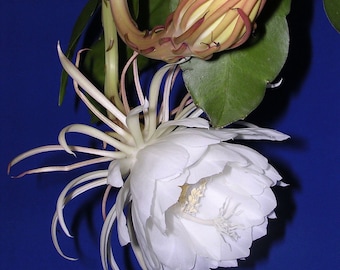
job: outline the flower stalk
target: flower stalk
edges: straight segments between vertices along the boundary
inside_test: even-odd
[[[105,51],[105,68],[104,91],[105,96],[115,104],[120,111],[124,110],[119,94],[119,69],[118,62],[119,58],[118,49],[118,38],[115,23],[113,19],[109,0],[102,0],[102,23],[104,35]],[[110,115],[108,116],[111,118],[114,116]]]

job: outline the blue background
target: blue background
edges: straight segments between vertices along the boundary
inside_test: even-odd
[[[101,190],[95,191],[71,204],[66,210],[67,221],[76,237],[69,240],[60,233],[61,245],[67,254],[80,257],[78,262],[70,262],[62,259],[54,249],[50,237],[50,224],[58,194],[67,183],[82,172],[35,175],[13,180],[6,175],[8,161],[22,152],[37,146],[57,143],[57,133],[66,125],[73,123],[88,123],[87,110],[81,105],[75,110],[74,95],[69,86],[63,107],[57,106],[60,68],[55,48],[57,40],[66,48],[73,24],[85,2],[78,0],[46,1],[34,0],[29,1],[1,1],[0,8],[0,84],[1,94],[0,113],[1,125],[0,150],[0,269],[100,269],[98,240],[101,226],[100,203]],[[292,139],[285,143],[261,143],[263,150],[290,186],[284,189],[275,189],[279,202],[277,211],[278,219],[270,223],[269,236],[256,242],[250,256],[240,269],[338,269],[340,264],[340,177],[339,172],[340,150],[339,104],[340,92],[340,35],[330,26],[324,13],[321,0],[308,1],[293,1],[289,22],[292,36],[290,56],[283,73],[285,82],[281,88],[268,91],[263,103],[250,117],[251,122],[280,130],[291,135]],[[66,156],[58,153],[33,158],[14,168],[14,175],[25,169],[50,164]],[[120,262],[124,259],[128,251],[116,248]]]

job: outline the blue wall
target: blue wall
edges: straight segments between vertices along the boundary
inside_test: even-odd
[[[73,203],[66,209],[66,218],[75,235],[76,239],[68,239],[60,233],[61,244],[67,254],[80,257],[79,262],[69,262],[61,258],[54,249],[50,237],[50,224],[58,194],[69,180],[81,172],[34,175],[18,179],[10,179],[6,174],[8,161],[19,153],[37,146],[57,143],[57,133],[66,125],[72,123],[88,123],[87,111],[81,104],[76,111],[74,104],[74,95],[70,87],[62,107],[57,107],[60,67],[55,48],[57,40],[66,48],[72,27],[85,1],[35,1],[1,1],[0,72],[1,101],[0,170],[0,269],[100,269],[98,240],[101,226],[100,203],[101,190],[93,192]],[[336,269],[340,263],[340,216],[339,212],[340,200],[339,166],[340,158],[340,110],[339,106],[340,92],[340,35],[329,24],[323,10],[321,0],[308,1],[293,1],[292,12],[289,17],[292,37],[290,58],[283,72],[284,84],[278,89],[268,91],[263,104],[249,117],[252,122],[279,130],[291,135],[292,139],[285,143],[261,143],[263,150],[291,186],[284,189],[275,188],[279,203],[277,211],[278,219],[269,224],[269,237],[256,241],[250,258],[242,265],[241,269]],[[61,159],[64,155],[58,153],[31,159],[14,169],[14,174],[25,168],[42,166]],[[126,255],[118,247],[120,261]]]

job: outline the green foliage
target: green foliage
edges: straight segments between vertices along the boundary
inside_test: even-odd
[[[283,0],[279,1],[268,1],[263,12],[257,22],[258,26],[254,36],[245,46],[230,51],[226,51],[210,61],[206,61],[198,59],[191,59],[189,62],[182,64],[183,76],[186,85],[193,98],[195,103],[205,111],[210,119],[212,125],[216,127],[221,127],[244,118],[259,105],[263,98],[267,84],[275,79],[285,63],[288,54],[289,40],[289,35],[286,17],[290,8],[290,0]]]
[[[74,26],[68,46],[67,50],[65,54],[70,60],[74,55],[75,50],[79,40],[81,36],[84,32],[88,23],[100,4],[100,0],[89,0],[83,9]],[[67,73],[63,70],[61,75],[61,79],[59,95],[59,105],[61,105],[63,101],[66,89],[67,81],[68,81],[68,77]]]
[[[103,88],[105,73],[105,54],[104,39],[103,37],[99,39],[90,47],[90,49],[84,52],[84,56],[81,58],[85,59],[81,62],[80,68],[81,72],[88,78],[90,78],[91,82],[99,89]]]
[[[324,0],[324,7],[329,20],[335,29],[340,33],[340,1],[338,0]]]

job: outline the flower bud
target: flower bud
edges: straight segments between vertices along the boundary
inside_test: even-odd
[[[244,43],[249,37],[252,31],[253,22],[262,10],[266,0],[180,0],[178,5],[174,12],[170,14],[166,20],[165,25],[156,27],[150,31],[140,31],[131,16],[126,1],[122,0],[111,1],[113,15],[117,28],[119,34],[126,44],[139,53],[150,58],[163,60],[167,62],[174,62],[182,58],[191,56],[209,60],[213,53],[237,47]]]

